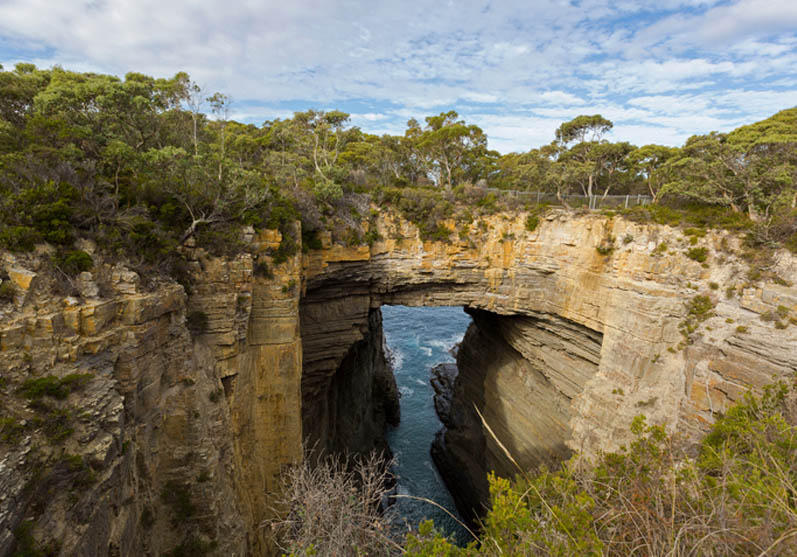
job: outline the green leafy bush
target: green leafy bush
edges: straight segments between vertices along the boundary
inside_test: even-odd
[[[91,256],[86,252],[79,250],[68,251],[60,255],[57,259],[57,266],[65,273],[70,276],[76,276],[82,272],[91,270],[94,264]]]
[[[703,263],[707,260],[708,252],[707,248],[703,247],[697,247],[691,248],[687,251],[687,257],[695,261]]]
[[[406,555],[417,557],[495,555],[621,556],[634,555],[760,555],[764,548],[772,555],[797,555],[797,507],[793,504],[797,476],[794,455],[797,450],[797,398],[794,387],[778,384],[766,388],[760,398],[748,394],[717,421],[693,457],[660,426],[647,424],[643,416],[638,416],[631,425],[634,442],[616,452],[602,455],[591,465],[575,458],[554,471],[543,470],[533,475],[524,474],[513,482],[489,476],[491,507],[484,519],[480,538],[465,548],[457,547],[434,530],[430,521],[406,538]]]
[[[172,525],[179,525],[193,518],[197,512],[197,508],[191,497],[190,487],[175,480],[169,480],[163,487],[161,493],[161,499],[172,510]]]
[[[49,375],[37,378],[32,378],[25,380],[19,389],[19,393],[30,400],[39,399],[46,396],[60,400],[64,399],[72,392],[79,390],[89,382],[94,375],[89,373],[81,374],[68,374],[62,378],[53,375]]]
[[[10,251],[25,252],[33,251],[36,243],[41,242],[41,237],[37,231],[33,228],[28,226],[8,226],[4,228],[0,228],[0,247]]]
[[[16,290],[9,280],[4,280],[0,285],[0,303],[5,302],[12,302],[16,293]]]
[[[0,420],[0,441],[7,444],[14,445],[20,441],[25,430],[25,427],[16,419],[12,417],[2,417]]]

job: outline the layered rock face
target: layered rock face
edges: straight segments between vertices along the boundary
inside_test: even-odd
[[[450,244],[422,242],[413,226],[388,216],[377,222],[382,240],[369,249],[332,247],[307,255],[304,262],[307,293],[323,290],[325,302],[338,308],[334,325],[317,329],[313,345],[321,346],[320,338],[363,338],[370,309],[385,304],[465,306],[474,310],[475,329],[469,332],[458,359],[461,370],[451,408],[451,427],[435,448],[441,468],[458,473],[454,483],[467,486],[459,491],[477,495],[462,503],[468,511],[485,499],[485,471],[514,472],[503,452],[486,432],[487,425],[523,468],[563,458],[575,450],[589,455],[616,448],[628,440],[628,425],[636,415],[645,414],[649,421],[692,436],[700,434],[745,391],[797,371],[797,327],[776,328],[767,313],[797,313],[797,290],[782,283],[749,283],[747,265],[739,258],[740,240],[720,231],[692,241],[674,228],[591,215],[552,214],[532,233],[525,230],[523,216],[486,218]],[[309,354],[305,345],[305,361],[317,362],[313,369],[305,368],[305,385],[333,371],[343,347],[330,340],[326,349]],[[772,268],[783,280],[797,277],[795,257],[780,251]],[[696,296],[707,297],[712,307],[703,316],[690,315],[690,303]],[[303,405],[316,405],[325,390],[308,387],[303,390]],[[694,245],[705,248],[709,258],[702,264],[686,256]],[[682,334],[684,323],[694,321],[697,329]]]
[[[487,426],[523,467],[562,458],[575,449],[590,454],[625,443],[630,421],[637,413],[689,435],[697,435],[745,391],[797,370],[797,327],[788,323],[797,313],[797,292],[793,287],[746,279],[747,267],[738,257],[739,241],[727,234],[711,233],[697,241],[709,253],[705,266],[685,256],[692,243],[675,229],[591,215],[553,214],[532,232],[525,231],[525,215],[486,217],[448,243],[421,242],[416,227],[388,214],[376,219],[381,240],[368,247],[330,246],[275,266],[266,251],[280,243],[277,232],[253,238],[251,251],[233,259],[210,258],[199,249],[189,255],[194,279],[190,294],[170,281],[146,287],[130,269],[102,266],[74,281],[80,297],[54,295],[47,254],[21,258],[1,253],[0,278],[14,283],[14,300],[0,303],[1,437],[0,444],[0,555],[25,538],[25,521],[31,520],[33,537],[43,545],[60,539],[60,555],[157,555],[176,549],[212,548],[224,555],[265,554],[269,550],[268,534],[260,526],[272,506],[281,468],[302,459],[303,438],[328,450],[364,451],[384,447],[383,425],[399,418],[393,381],[385,365],[379,308],[382,304],[458,305],[470,308],[475,321],[458,355],[460,369],[449,408],[449,428],[439,442],[441,467],[460,472],[461,491],[476,494],[462,505],[474,510],[483,499],[485,471],[514,472]],[[19,390],[29,378],[91,374],[63,398],[26,396]],[[678,327],[691,319],[688,301],[706,295],[713,306],[684,338]],[[771,269],[787,281],[797,277],[796,258],[781,252]],[[265,261],[272,273],[253,273]]]
[[[276,269],[272,279],[253,277],[253,255],[248,253],[233,260],[211,258],[199,251],[190,255],[194,280],[189,298],[181,285],[169,283],[144,289],[137,274],[121,267],[109,270],[102,298],[91,274],[80,277],[86,289],[81,298],[53,296],[50,275],[41,259],[2,257],[9,276],[32,279],[15,281],[17,297],[0,309],[0,362],[4,419],[12,409],[18,434],[3,437],[0,452],[0,556],[31,542],[63,555],[160,555],[177,548],[192,555],[211,550],[227,555],[266,554],[272,546],[260,524],[267,517],[282,466],[302,460],[300,399],[301,347],[298,324],[299,256]],[[27,380],[49,376],[64,378],[85,373],[85,384],[62,400],[47,395],[29,401],[19,390]],[[253,254],[279,242],[278,235],[260,237],[253,247]]]
[[[508,478],[519,472],[507,454],[527,468],[543,464],[551,465],[569,456],[570,450],[565,443],[569,436],[568,425],[573,415],[572,400],[598,371],[602,334],[555,316],[541,314],[528,316],[501,316],[482,310],[469,310],[474,320],[462,342],[457,358],[458,375],[452,386],[450,410],[440,416],[445,428],[437,435],[431,453],[464,517],[473,520],[489,497],[487,477],[490,470]],[[485,422],[493,433],[485,432]]]

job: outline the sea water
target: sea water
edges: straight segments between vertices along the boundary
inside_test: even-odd
[[[460,307],[424,307],[382,306],[383,328],[400,395],[401,417],[400,425],[389,430],[387,438],[396,460],[397,494],[431,499],[460,519],[452,499],[430,456],[430,448],[436,432],[443,427],[434,409],[433,398],[434,392],[430,383],[430,369],[438,363],[456,361],[449,351],[462,339],[471,319]],[[424,519],[433,519],[437,529],[460,543],[468,541],[468,534],[454,519],[441,509],[427,502],[399,497],[392,512],[413,529]]]

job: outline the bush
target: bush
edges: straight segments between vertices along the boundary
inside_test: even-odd
[[[161,498],[166,505],[169,506],[172,512],[172,525],[182,525],[185,521],[192,519],[196,513],[197,508],[192,499],[190,489],[187,485],[181,483],[174,480],[169,480],[162,489],[161,494]]]
[[[25,428],[21,423],[14,418],[10,417],[0,418],[0,441],[14,446],[22,438]]]
[[[406,548],[408,556],[479,555],[759,555],[797,555],[797,511],[793,498],[797,475],[793,453],[797,450],[797,399],[794,388],[780,384],[766,388],[761,398],[748,395],[718,420],[699,448],[694,459],[660,426],[648,425],[641,415],[630,425],[635,440],[627,447],[601,456],[593,465],[574,459],[552,472],[544,469],[534,475],[524,474],[514,482],[490,476],[491,510],[487,513],[479,542],[460,549],[434,531],[432,523],[424,523],[418,532],[408,536]]]
[[[262,277],[268,279],[273,279],[274,277],[273,273],[270,268],[267,262],[259,260],[255,265],[253,271],[254,275],[258,277]]]
[[[0,247],[10,251],[25,252],[33,251],[36,243],[41,242],[41,237],[35,229],[27,226],[9,226],[4,228],[0,229]]]
[[[539,216],[530,214],[526,217],[525,226],[526,230],[530,232],[534,231],[537,227],[539,223]]]
[[[92,257],[86,252],[79,250],[73,250],[60,255],[57,259],[57,265],[63,272],[72,277],[74,277],[83,272],[91,270],[94,264]]]
[[[16,290],[11,282],[5,279],[0,285],[0,302],[13,302]]]
[[[85,374],[71,374],[67,375],[62,378],[52,375],[29,379],[25,380],[19,390],[20,394],[27,398],[32,400],[41,398],[46,396],[60,400],[64,399],[71,393],[80,389],[90,381],[93,375],[89,373]]]
[[[687,252],[687,257],[695,261],[702,263],[707,260],[708,252],[707,248],[703,247],[698,247],[694,248],[690,248]]]
[[[282,498],[276,506],[283,513],[266,523],[277,533],[279,548],[292,555],[395,555],[400,548],[392,536],[388,522],[380,512],[381,504],[390,491],[389,462],[375,454],[369,457],[354,458],[349,462],[338,456],[307,458],[304,463],[289,470],[283,476]]]

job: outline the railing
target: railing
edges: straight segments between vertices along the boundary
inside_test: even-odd
[[[621,207],[626,208],[639,205],[646,205],[652,202],[652,197],[647,195],[596,195],[590,196],[575,194],[569,194],[558,197],[555,193],[509,190],[494,188],[485,188],[486,192],[539,204],[545,203],[555,205],[563,202],[572,207],[586,207],[590,209],[607,208],[616,208]]]

